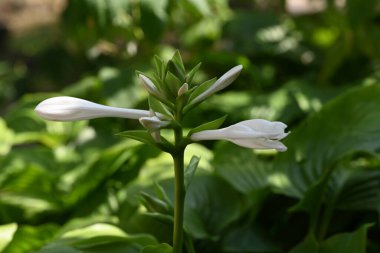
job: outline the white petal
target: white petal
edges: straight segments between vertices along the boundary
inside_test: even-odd
[[[225,129],[219,129],[217,130],[206,130],[198,132],[195,133],[191,135],[190,139],[194,141],[207,140],[221,140],[226,139],[225,133],[222,131]]]
[[[240,146],[248,148],[257,149],[275,149],[281,152],[287,151],[287,147],[282,143],[278,141],[262,139],[258,138],[259,139],[232,139],[228,140]]]
[[[63,97],[56,97],[47,99],[38,104],[35,110],[41,117],[47,120],[60,121],[72,121],[90,119],[104,117],[117,117],[134,119],[138,119],[142,117],[149,116],[149,111],[143,110],[132,109],[128,109],[106,106],[98,104],[85,100],[73,97],[61,96]]]
[[[237,124],[239,124],[244,125],[248,127],[257,131],[270,133],[284,131],[287,126],[287,125],[281,122],[275,121],[270,121],[262,119],[251,119],[253,120],[249,120],[243,121]]]
[[[242,65],[239,65],[234,67],[227,72],[218,79],[212,86],[197,97],[190,103],[192,104],[197,103],[202,101],[213,94],[225,88],[233,82],[237,78],[240,73],[242,69]]]

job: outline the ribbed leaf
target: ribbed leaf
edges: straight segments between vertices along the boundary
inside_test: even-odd
[[[268,186],[270,181],[277,180],[278,175],[272,175],[273,171],[269,163],[261,160],[249,149],[242,148],[230,143],[222,143],[216,150],[214,157],[214,165],[216,173],[220,175],[240,192],[245,193],[264,188]]]
[[[377,121],[380,117],[380,86],[374,85],[354,89],[342,95],[325,105],[322,110],[312,116],[305,121],[296,129],[292,129],[292,133],[284,141],[288,147],[288,151],[280,154],[274,166],[275,173],[282,176],[282,180],[273,184],[275,190],[286,195],[301,198],[308,188],[316,183],[325,170],[345,155],[358,151],[376,151],[380,146],[380,126]]]

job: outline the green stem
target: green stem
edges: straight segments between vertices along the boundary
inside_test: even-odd
[[[174,163],[175,177],[175,201],[174,218],[173,241],[173,253],[182,253],[183,229],[184,207],[185,194],[184,175],[184,147],[181,146],[182,138],[182,130],[183,129],[179,128],[175,130],[175,147],[176,151],[172,155]]]

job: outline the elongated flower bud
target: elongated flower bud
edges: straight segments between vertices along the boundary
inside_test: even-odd
[[[145,75],[139,74],[139,77],[143,86],[147,91],[150,94],[154,96],[163,100],[165,100],[165,97],[159,92],[157,88],[151,80],[147,77]]]
[[[194,141],[207,140],[227,140],[232,142],[240,146],[257,149],[275,149],[282,152],[287,150],[286,146],[278,140],[280,140],[286,137],[289,133],[285,133],[284,131],[287,126],[281,122],[271,122],[266,120],[260,119],[254,119],[252,120],[243,121],[225,128],[214,130],[207,130],[198,132],[191,135],[191,139]]]
[[[191,104],[194,104],[202,101],[213,94],[225,88],[233,82],[237,78],[240,73],[242,69],[242,65],[238,65],[231,69],[223,75],[218,79],[217,79],[215,83],[205,91],[202,93],[191,102]]]
[[[55,97],[47,99],[38,104],[35,110],[41,118],[48,120],[59,121],[71,121],[82,120],[105,117],[117,117],[133,119],[138,119],[142,117],[147,117],[151,114],[148,110],[129,109],[113,107],[102,105],[85,100],[73,97],[62,96],[60,97]]]

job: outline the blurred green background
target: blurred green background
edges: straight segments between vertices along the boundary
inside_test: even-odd
[[[111,118],[65,123],[43,121],[32,110],[43,99],[59,95],[75,96],[107,105],[130,108],[148,109],[147,94],[140,86],[135,71],[152,72],[154,54],[168,60],[178,48],[188,69],[203,62],[197,82],[220,76],[235,65],[242,64],[244,68],[239,78],[223,92],[214,96],[186,119],[189,128],[228,114],[225,126],[250,118],[285,121],[292,133],[284,142],[289,150],[282,154],[252,151],[223,142],[194,143],[187,151],[187,162],[193,154],[201,156],[200,166],[187,197],[185,228],[187,234],[194,242],[196,252],[240,252],[343,253],[380,252],[379,210],[380,202],[380,0],[211,0],[0,0],[0,251],[5,253],[48,252],[138,252],[146,244],[162,242],[171,243],[171,214],[149,205],[152,199],[141,197],[142,190],[159,199],[165,195],[152,184],[157,181],[172,199],[172,171],[170,157],[153,148],[114,135],[126,129],[142,129],[137,121]],[[115,242],[110,239],[100,244],[98,237],[117,233],[142,236],[138,242],[134,239]],[[80,240],[87,236],[95,239],[85,244]],[[71,232],[75,240],[62,240]],[[99,230],[94,224],[106,227]]]

